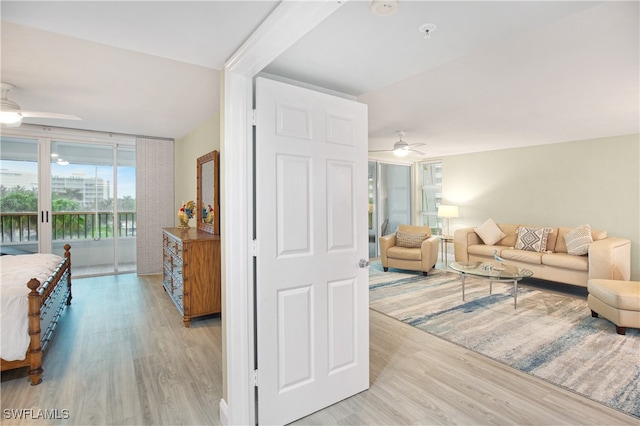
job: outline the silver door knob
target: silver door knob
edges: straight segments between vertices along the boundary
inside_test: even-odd
[[[370,264],[371,263],[367,260],[363,258],[361,258],[359,262],[359,267],[361,268],[365,268],[369,266]]]

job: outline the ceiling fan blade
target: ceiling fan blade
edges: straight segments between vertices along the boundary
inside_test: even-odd
[[[427,145],[424,143],[412,143],[414,144],[409,144],[408,147],[410,148],[415,147]]]
[[[75,115],[45,112],[27,111],[19,111],[23,118],[50,118],[54,119],[73,120],[82,120],[81,118]]]
[[[373,152],[393,152],[393,149],[383,149],[381,150],[369,150],[368,152],[372,153]]]
[[[16,88],[13,84],[2,82],[0,82],[0,112],[2,112],[2,122],[3,126],[7,125],[11,125],[12,127],[19,126],[23,118],[43,118],[69,120],[81,120],[81,118],[75,115],[46,112],[30,111],[25,111],[21,109],[19,104],[12,100],[8,99],[8,92]]]

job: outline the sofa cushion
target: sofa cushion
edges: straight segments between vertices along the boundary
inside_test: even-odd
[[[532,264],[540,264],[543,262],[541,260],[543,253],[536,252],[527,250],[513,249],[508,250],[504,250],[500,255],[502,258],[512,260],[519,261]]]
[[[550,254],[544,254],[542,257],[542,264],[554,267],[558,267],[566,269],[576,270],[581,271],[588,271],[588,265],[589,265],[587,256],[576,256],[570,255],[566,253],[554,253]]]
[[[467,251],[470,254],[481,256],[489,257],[493,258],[494,252],[496,249],[499,254],[508,248],[508,247],[500,245],[491,245],[479,244],[477,245],[472,245],[468,246]]]
[[[556,244],[558,235],[558,228],[551,228],[550,227],[551,231],[548,236],[547,241],[547,245],[546,250],[547,252],[551,252],[555,251]]]
[[[396,246],[392,246],[387,251],[387,258],[409,260],[421,261],[421,250],[418,248],[408,248]]]
[[[521,226],[518,224],[497,224],[500,228],[506,235],[500,242],[500,244],[509,247],[514,247],[516,243],[517,237],[517,229]]]
[[[587,223],[565,234],[564,238],[567,249],[567,253],[571,255],[578,256],[588,254],[589,246],[593,240],[590,227]]]
[[[473,229],[476,233],[482,240],[486,245],[494,245],[506,236],[506,235],[497,225],[492,218],[489,218],[481,225]]]
[[[396,246],[408,248],[420,248],[422,243],[428,236],[426,233],[408,233],[400,231],[396,231]]]
[[[516,243],[515,248],[519,250],[524,250],[538,252],[545,252],[547,249],[547,242],[548,236],[552,229],[544,227],[538,228],[522,226],[517,229],[518,237]]]

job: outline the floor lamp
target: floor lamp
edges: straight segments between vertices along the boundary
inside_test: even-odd
[[[443,237],[450,238],[451,236],[449,233],[449,222],[450,218],[458,217],[458,206],[448,205],[440,205],[438,208],[438,214],[437,212],[438,217],[444,218]]]

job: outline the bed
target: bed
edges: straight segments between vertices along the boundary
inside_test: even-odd
[[[1,371],[25,367],[29,367],[29,378],[33,386],[42,382],[42,354],[52,336],[61,314],[72,298],[71,287],[71,262],[70,245],[66,243],[64,257],[51,254],[0,255],[1,278],[0,305],[1,324],[0,357]]]

